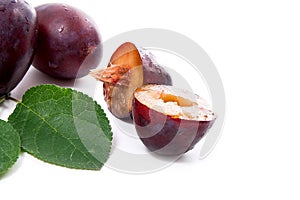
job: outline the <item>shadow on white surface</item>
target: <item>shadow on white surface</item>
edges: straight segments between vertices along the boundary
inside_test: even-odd
[[[42,84],[54,84],[59,86],[68,87],[73,87],[75,81],[73,80],[61,80],[53,78],[37,70],[33,67],[31,67],[23,79],[15,89],[11,93],[14,98],[21,99],[26,90],[34,86],[36,86]]]

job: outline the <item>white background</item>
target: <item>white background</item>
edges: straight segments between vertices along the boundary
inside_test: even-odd
[[[9,199],[149,199],[293,199],[299,199],[300,165],[299,106],[300,98],[299,93],[300,41],[300,7],[297,0],[276,1],[258,0],[247,1],[235,0],[223,1],[219,0],[201,1],[164,1],[160,0],[142,1],[98,1],[86,0],[82,1],[58,0],[80,8],[89,14],[97,23],[104,41],[120,33],[139,28],[165,28],[184,34],[202,46],[215,63],[223,80],[227,99],[227,116],[222,136],[213,152],[205,160],[191,159],[182,160],[159,172],[142,175],[133,175],[121,173],[105,167],[100,172],[71,170],[46,164],[27,155],[22,155],[14,168],[5,176],[0,179],[0,198],[4,200]],[[47,0],[27,0],[34,6],[53,1]]]

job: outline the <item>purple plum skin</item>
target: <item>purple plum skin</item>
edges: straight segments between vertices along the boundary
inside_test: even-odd
[[[132,111],[133,119],[137,133],[139,137],[145,146],[152,152],[162,155],[170,156],[181,155],[194,148],[194,147],[203,137],[207,131],[212,125],[215,121],[202,121],[186,120],[172,117],[168,116],[149,108],[134,98],[133,100]]]
[[[170,75],[165,69],[164,67],[159,64],[156,60],[156,59],[151,52],[145,49],[139,49],[140,56],[142,60],[143,68],[143,85],[150,84],[168,85],[172,85],[172,79]]]
[[[37,14],[39,21],[39,26],[38,45],[35,58],[33,62],[34,67],[48,75],[60,79],[73,79],[82,77],[88,74],[90,70],[97,67],[102,57],[102,47],[101,38],[96,26],[88,15],[76,8],[65,4],[53,3],[46,4],[36,7]]]
[[[14,1],[16,0],[1,0],[0,3],[0,97],[6,95],[16,87],[25,75],[29,68],[32,62],[36,45],[38,29],[37,24],[37,20],[36,11],[26,2],[22,0]]]

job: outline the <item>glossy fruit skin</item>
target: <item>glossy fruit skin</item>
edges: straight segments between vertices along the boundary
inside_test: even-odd
[[[186,120],[167,116],[161,113],[149,108],[135,98],[133,100],[132,111],[133,119],[137,133],[139,137],[145,146],[152,152],[159,154],[168,156],[181,155],[194,148],[194,147],[211,127],[215,120],[209,121],[202,121]]]
[[[148,50],[144,49],[139,49],[139,53],[142,60],[143,66],[143,85],[150,84],[168,85],[172,85],[172,80],[170,74],[165,70],[163,66],[156,62],[155,58]]]
[[[38,45],[35,57],[33,63],[34,67],[50,76],[61,79],[73,79],[82,77],[88,74],[90,70],[97,67],[101,60],[102,56],[102,49],[101,38],[96,26],[90,18],[90,17],[78,9],[65,4],[53,3],[49,4],[46,4],[36,7],[39,23]]]
[[[37,18],[35,10],[29,4],[22,0],[15,1],[13,0],[1,0],[0,3],[0,97],[6,95],[15,88],[22,79],[28,70],[32,62],[33,57],[37,39],[37,34],[38,30],[37,25]]]

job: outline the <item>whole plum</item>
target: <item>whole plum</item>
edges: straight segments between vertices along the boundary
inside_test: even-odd
[[[38,46],[35,57],[32,65],[39,70],[53,77],[63,79],[70,79],[79,78],[88,74],[91,69],[97,67],[100,62],[102,55],[102,47],[100,35],[95,24],[88,15],[74,7],[64,4],[52,3],[50,4],[46,4],[36,7],[39,24]]]
[[[34,51],[36,45],[37,35],[38,30],[37,27],[37,22],[36,11],[26,2],[22,0],[0,0],[0,98],[4,96],[14,89],[22,79],[28,70],[32,62]]]

